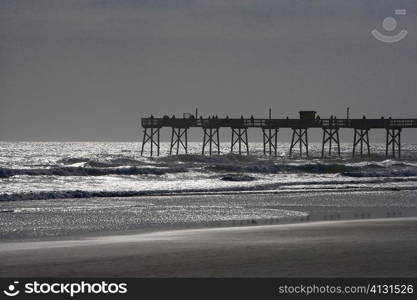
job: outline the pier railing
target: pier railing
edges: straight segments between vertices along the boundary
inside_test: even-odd
[[[324,127],[347,128],[417,128],[417,119],[331,119],[315,119],[311,120],[293,119],[279,119],[225,118],[155,118],[150,117],[141,119],[141,125],[145,128],[172,127],[179,128],[196,127],[217,128],[221,127],[238,128],[305,128],[320,128]]]

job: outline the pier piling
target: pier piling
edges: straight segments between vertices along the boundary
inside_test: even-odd
[[[388,159],[389,155],[389,149],[391,145],[391,158],[395,158],[397,153],[399,159],[401,156],[401,128],[387,128],[386,131],[386,156]]]
[[[144,131],[142,144],[141,151],[141,156],[143,156],[144,151],[146,143],[150,142],[150,155],[152,158],[153,154],[153,148],[155,145],[157,152],[157,156],[161,155],[160,154],[160,127],[156,127],[156,128],[153,127],[147,128],[145,126]],[[149,129],[150,133],[147,133]]]
[[[249,155],[248,138],[247,131],[247,127],[242,127],[234,128],[232,126],[231,150],[232,153],[234,151],[234,147],[237,143],[238,147],[238,152],[240,156],[242,153],[242,143],[246,148],[246,154]]]
[[[354,128],[354,139],[352,156],[354,159],[356,151],[356,147],[359,146],[360,152],[360,156],[362,159],[364,150],[364,146],[366,146],[368,157],[370,157],[370,151],[369,134],[369,130],[367,127],[366,129],[362,128]]]
[[[327,128],[323,127],[323,131],[322,150],[322,154],[321,152],[322,159],[325,155],[325,148],[327,143],[329,145],[328,154],[330,157],[332,154],[332,141],[335,142],[337,148],[338,156],[340,156],[340,145],[339,132],[339,128],[331,128],[333,127]]]
[[[306,157],[308,158],[309,157],[308,146],[308,137],[307,128],[293,128],[292,139],[289,152],[289,156],[292,157],[293,149],[298,143],[299,147],[299,151],[300,157],[301,159],[303,156],[303,148],[305,148]]]
[[[209,145],[209,155],[212,155],[213,145],[216,149],[216,151],[219,156],[220,152],[220,146],[219,133],[219,129],[218,127],[214,128],[210,127],[211,128],[207,128],[203,128],[204,133],[202,151],[202,155],[204,155],[207,144]]]
[[[277,139],[279,130],[278,128],[262,127],[263,143],[263,154],[266,155],[267,153],[271,156],[273,152],[274,156],[277,156]]]
[[[186,155],[188,152],[188,128],[178,128],[172,127],[171,141],[170,146],[170,155],[172,155],[172,151],[175,146],[176,146],[176,154],[177,156],[180,152],[180,146],[183,150],[184,149]]]

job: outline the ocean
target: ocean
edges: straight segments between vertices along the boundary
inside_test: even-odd
[[[375,145],[371,159],[351,159],[351,144],[341,144],[342,158],[321,159],[321,144],[310,144],[310,154],[313,159],[287,159],[288,144],[280,144],[278,149],[279,157],[263,156],[262,144],[252,144],[251,156],[241,156],[229,153],[228,145],[224,145],[221,156],[201,156],[201,143],[190,143],[188,155],[168,156],[169,143],[162,143],[161,157],[140,157],[140,143],[72,142],[0,142],[0,200],[26,200],[64,198],[85,198],[101,196],[130,196],[176,194],[199,192],[252,191],[257,190],[296,191],[340,189],[380,189],[392,188],[405,189],[417,187],[417,144],[403,145],[401,160],[385,159],[385,144]]]
[[[279,221],[283,219],[312,220],[315,212],[320,214],[319,219],[333,219],[374,216],[377,210],[368,211],[359,208],[368,207],[380,208],[380,216],[403,216],[415,210],[417,189],[417,144],[403,144],[401,160],[385,159],[385,144],[374,144],[371,159],[351,159],[351,144],[341,144],[341,158],[336,157],[321,159],[321,144],[310,144],[310,159],[291,159],[287,157],[289,144],[279,144],[278,157],[263,156],[262,144],[251,144],[250,156],[241,156],[229,153],[229,145],[224,144],[220,156],[201,156],[201,143],[190,143],[188,155],[168,156],[169,143],[162,143],[160,157],[140,157],[141,143],[76,142],[0,142],[0,238],[9,238],[54,236],[95,231],[135,229],[156,226],[224,224],[242,224]],[[388,206],[396,209],[386,210]]]

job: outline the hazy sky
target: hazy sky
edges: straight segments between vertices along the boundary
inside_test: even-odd
[[[192,112],[198,107],[202,114],[267,116],[268,107],[272,107],[274,117],[296,116],[299,109],[315,109],[324,117],[332,115],[344,116],[346,107],[350,105],[352,117],[391,115],[395,117],[417,117],[417,1],[383,0],[172,0],[0,0],[0,140],[138,140],[140,115],[157,115]],[[381,20],[393,15],[399,23],[395,33],[404,28],[409,32],[405,40],[392,44],[381,43],[371,36],[370,31],[375,28],[384,33]],[[394,9],[407,9],[406,16],[394,16]],[[408,136],[417,142],[417,130]]]

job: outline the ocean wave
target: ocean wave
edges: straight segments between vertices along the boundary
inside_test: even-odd
[[[364,181],[355,179],[338,182],[321,181],[295,182],[261,184],[250,186],[237,186],[229,187],[185,189],[163,190],[141,190],[119,191],[97,191],[75,190],[51,191],[24,192],[18,193],[4,193],[0,194],[0,201],[36,200],[55,199],[86,198],[115,197],[131,197],[154,196],[170,196],[193,195],[226,194],[249,193],[297,193],[347,191],[357,191],[400,190],[413,190],[417,189],[414,183],[417,179],[409,178],[377,178]],[[404,183],[409,181],[411,185],[405,186],[391,185],[385,183]],[[372,184],[378,184],[376,187]]]
[[[195,154],[185,154],[181,155],[167,156],[152,158],[137,158],[130,156],[116,155],[106,155],[92,158],[74,157],[62,158],[48,168],[41,168],[33,166],[29,168],[0,168],[0,178],[5,178],[17,175],[37,176],[42,175],[65,176],[92,176],[115,175],[163,175],[169,173],[191,172],[208,173],[232,173],[241,174],[248,173],[273,174],[288,173],[337,174],[353,177],[364,177],[403,176],[417,176],[417,164],[412,162],[392,160],[374,161],[324,160],[317,159],[311,160],[289,160],[260,156],[245,156],[234,154],[207,156]]]
[[[236,181],[240,182],[245,181],[254,181],[258,179],[256,178],[251,176],[238,174],[228,174],[220,178],[221,180],[226,181]]]
[[[141,191],[93,191],[73,190],[68,191],[56,191],[34,192],[13,193],[7,194],[0,194],[0,201],[7,201],[30,200],[60,199],[81,198],[111,197],[126,197],[141,196],[152,195],[152,193],[143,192]]]
[[[341,173],[342,176],[355,177],[416,177],[417,175],[417,170],[388,170],[370,171],[364,170],[366,171],[346,172]]]
[[[52,168],[26,169],[22,169],[0,168],[0,178],[5,178],[14,176],[18,175],[39,176],[93,176],[116,175],[163,175],[169,173],[174,173],[187,172],[187,169],[181,167],[171,168],[154,168],[150,167],[140,168],[136,167],[118,168],[101,168],[79,167],[54,167]]]
[[[348,166],[363,168],[368,168],[377,169],[381,168],[404,167],[417,167],[417,163],[406,161],[400,161],[388,159],[387,160],[381,161],[362,161],[360,162],[346,163],[347,167]]]
[[[121,156],[114,157],[105,159],[88,158],[84,158],[80,157],[76,158],[68,157],[70,158],[63,158],[57,161],[57,164],[66,166],[77,165],[81,165],[86,167],[105,168],[115,167],[130,166],[140,166],[147,165],[150,163],[140,160],[134,158]]]
[[[243,156],[235,154],[229,154],[218,156],[206,156],[194,154],[185,154],[181,155],[156,158],[152,159],[165,167],[172,167],[179,163],[186,168],[200,168],[200,171],[237,173],[262,173],[267,174],[290,173],[334,174],[341,174],[347,176],[350,174],[358,174],[362,172],[365,174],[375,174],[376,171],[382,170],[379,174],[389,176],[392,174],[399,177],[402,169],[407,171],[402,172],[403,176],[416,176],[417,170],[417,164],[411,162],[391,160],[377,161],[364,161],[360,162],[344,161],[308,160],[291,160],[291,161],[273,158],[272,159],[264,156]]]
[[[265,158],[265,156],[262,157],[253,155],[248,156],[235,154],[233,153],[227,153],[229,154],[207,156],[199,154],[184,154],[168,156],[164,156],[155,158],[152,159],[158,162],[173,163],[177,162],[188,163],[186,162],[195,163],[209,164],[226,163],[232,164],[247,163],[253,163],[263,161],[267,161],[270,159]]]
[[[329,173],[339,173],[358,170],[357,168],[349,166],[342,164],[329,164],[317,163],[295,164],[285,164],[281,163],[279,164],[258,164],[242,165],[220,164],[204,167],[208,170],[218,172],[220,171],[225,172],[254,173],[266,173],[273,174],[286,172],[287,173],[295,172],[314,173],[326,174]]]

